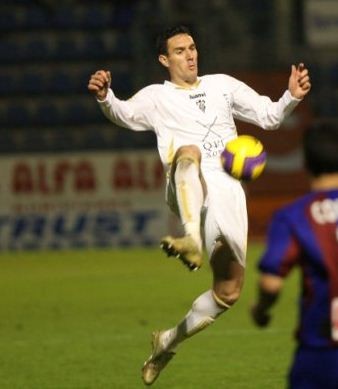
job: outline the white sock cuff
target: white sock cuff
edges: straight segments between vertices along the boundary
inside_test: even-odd
[[[230,309],[231,307],[231,305],[227,304],[217,296],[217,295],[214,291],[213,289],[212,292],[212,296],[215,301],[217,305],[225,309]]]

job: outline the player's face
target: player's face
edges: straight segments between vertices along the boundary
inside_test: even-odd
[[[194,84],[197,81],[198,67],[197,59],[198,55],[193,38],[187,34],[178,34],[168,39],[167,44],[167,55],[160,55],[159,59],[162,64],[167,67],[169,72],[171,81],[178,85],[187,86]]]

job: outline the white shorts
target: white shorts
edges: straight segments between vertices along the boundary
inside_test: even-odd
[[[224,172],[215,170],[202,173],[207,185],[207,194],[201,216],[201,228],[203,232],[205,246],[210,259],[215,247],[216,241],[221,238],[226,240],[233,252],[235,257],[242,266],[245,267],[246,259],[248,225],[245,193],[239,181],[230,177]],[[166,194],[166,200],[170,208],[175,214],[179,215],[177,203],[174,189],[168,179]]]

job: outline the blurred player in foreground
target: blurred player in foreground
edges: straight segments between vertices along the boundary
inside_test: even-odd
[[[170,329],[153,333],[153,350],[142,371],[145,384],[152,384],[175,353],[176,346],[185,339],[204,329],[235,303],[239,296],[243,284],[247,239],[247,216],[245,195],[240,183],[226,174],[221,165],[220,155],[226,143],[237,136],[234,118],[253,123],[265,129],[276,129],[310,90],[309,73],[302,64],[298,68],[292,66],[288,89],[277,102],[273,102],[267,97],[259,95],[245,84],[229,76],[221,74],[198,77],[197,50],[192,35],[186,27],[180,26],[165,31],[158,39],[159,62],[168,70],[170,81],[145,87],[127,101],[120,101],[110,88],[111,79],[109,71],[99,70],[90,77],[88,88],[95,96],[105,116],[117,124],[136,131],[153,130],[157,137],[159,154],[167,174],[166,200],[171,210],[179,216],[184,227],[185,235],[180,238],[169,236],[162,238],[161,247],[168,255],[177,257],[191,270],[197,270],[202,264],[202,246],[204,242],[208,252],[213,273],[213,281],[211,289],[203,293],[193,302],[192,307],[180,324]]]
[[[276,301],[282,289],[283,280],[294,266],[299,266],[302,275],[300,298],[299,327],[297,333],[298,345],[289,377],[289,389],[338,389],[338,383],[338,123],[323,122],[306,131],[304,138],[304,150],[306,167],[311,175],[311,192],[278,211],[272,218],[266,250],[259,264],[260,273],[258,299],[250,311],[256,325],[263,327],[268,325],[271,317],[269,311]]]

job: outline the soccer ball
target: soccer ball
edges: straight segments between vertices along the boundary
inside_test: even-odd
[[[264,169],[266,162],[266,153],[262,144],[257,138],[249,135],[241,135],[226,144],[225,148],[221,154],[221,160],[224,170],[233,177],[240,180],[249,181],[255,180],[256,178],[260,176]]]

